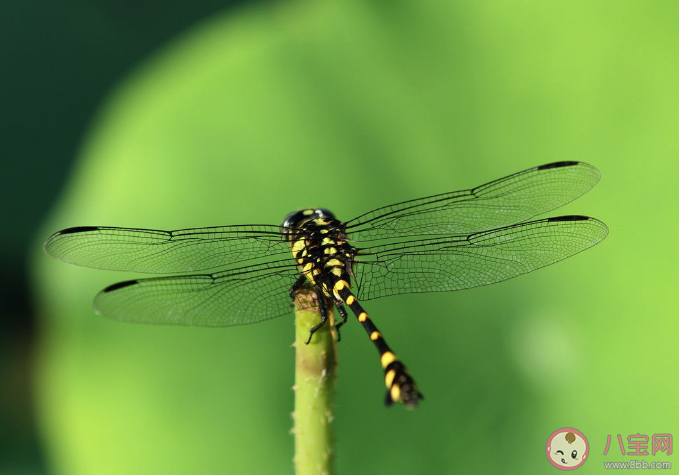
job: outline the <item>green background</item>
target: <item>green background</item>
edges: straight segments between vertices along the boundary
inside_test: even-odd
[[[121,324],[95,316],[89,303],[98,289],[132,275],[79,268],[50,260],[39,249],[41,241],[54,230],[77,225],[109,225],[167,229],[201,226],[279,222],[290,210],[311,206],[331,208],[341,220],[392,202],[473,186],[536,165],[559,160],[583,160],[600,168],[603,179],[593,191],[554,214],[588,214],[603,220],[612,232],[602,244],[565,262],[503,284],[458,293],[393,297],[365,304],[386,338],[411,370],[427,400],[415,411],[382,407],[383,383],[376,352],[354,320],[343,330],[336,412],[337,466],[339,473],[541,473],[552,470],[544,455],[545,440],[556,428],[575,427],[590,439],[590,459],[578,473],[601,473],[602,461],[627,461],[613,442],[609,454],[602,456],[607,436],[676,432],[679,427],[676,407],[677,313],[674,295],[677,278],[675,183],[679,150],[677,84],[679,69],[679,9],[674,2],[393,2],[345,0],[285,2],[251,5],[206,20],[147,60],[104,102],[82,146],[78,165],[56,209],[34,243],[35,286],[41,322],[37,372],[38,415],[49,464],[56,474],[292,473],[292,439],[290,435],[294,354],[292,315],[256,325],[225,329],[167,328]],[[673,461],[676,455],[659,454],[647,461]]]

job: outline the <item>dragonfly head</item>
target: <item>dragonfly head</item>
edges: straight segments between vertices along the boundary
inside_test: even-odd
[[[307,208],[289,213],[285,218],[281,226],[281,230],[283,234],[289,234],[293,231],[301,229],[304,224],[310,221],[319,219],[332,220],[336,220],[335,215],[329,210],[322,208]]]

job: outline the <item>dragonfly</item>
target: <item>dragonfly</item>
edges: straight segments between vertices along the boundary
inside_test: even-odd
[[[293,297],[304,287],[315,293],[320,318],[308,337],[328,322],[329,309],[337,309],[340,317],[335,325],[337,331],[347,320],[349,307],[378,351],[387,389],[385,404],[397,402],[413,408],[423,397],[406,367],[389,346],[361,303],[378,298],[409,293],[455,291],[493,284],[539,269],[574,255],[601,242],[609,232],[605,224],[595,218],[576,215],[531,219],[564,205],[590,190],[600,180],[600,172],[590,164],[576,161],[562,161],[530,168],[473,188],[439,194],[380,207],[343,222],[326,208],[307,208],[288,214],[281,225],[238,225],[184,229],[172,231],[98,226],[71,227],[52,234],[43,245],[48,255],[72,264],[100,269],[174,275],[130,280],[111,285],[97,294],[93,302],[96,313],[118,321],[152,324],[218,327],[251,324],[291,313]]]

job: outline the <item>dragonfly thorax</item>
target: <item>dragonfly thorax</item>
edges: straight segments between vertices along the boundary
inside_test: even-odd
[[[312,208],[298,211],[287,216],[282,226],[284,234],[290,243],[293,256],[302,274],[315,286],[321,289],[326,296],[331,296],[332,282],[337,279],[344,280],[348,282],[352,264],[356,251],[347,241],[344,226],[329,210]]]

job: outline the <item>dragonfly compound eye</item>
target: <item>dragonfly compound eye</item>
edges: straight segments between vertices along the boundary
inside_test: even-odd
[[[314,210],[314,216],[315,218],[336,219],[334,213],[333,214],[330,210],[323,208],[318,208]]]
[[[313,217],[315,211],[312,207],[308,209],[304,209],[297,211],[292,212],[287,215],[286,216],[281,226],[281,231],[284,232],[294,229],[298,228],[306,221],[307,221]]]

